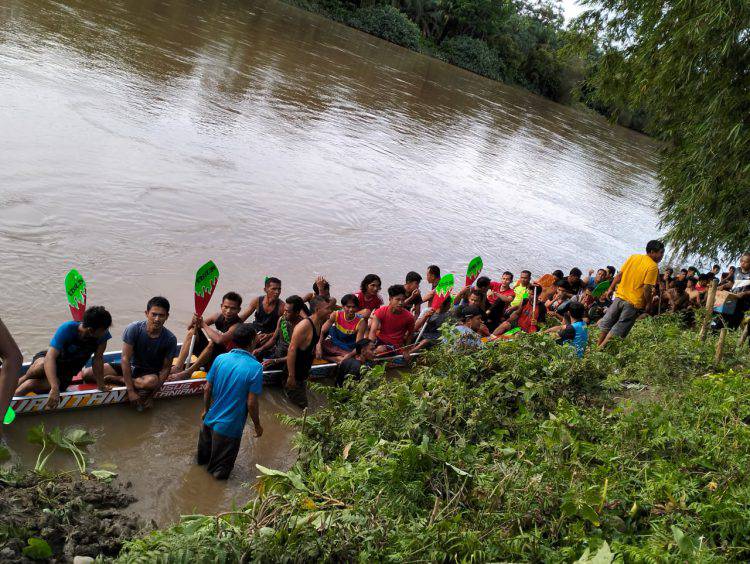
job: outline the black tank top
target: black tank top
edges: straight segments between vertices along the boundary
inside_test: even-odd
[[[319,336],[317,328],[311,318],[306,318],[302,322],[306,321],[310,323],[312,327],[312,337],[308,346],[303,349],[301,348],[297,350],[295,365],[295,380],[302,381],[308,379],[315,354],[314,353]]]
[[[260,295],[257,309],[255,313],[255,320],[253,325],[255,326],[257,332],[262,333],[272,333],[275,331],[279,317],[278,304],[271,313],[266,312],[263,306],[265,297]]]

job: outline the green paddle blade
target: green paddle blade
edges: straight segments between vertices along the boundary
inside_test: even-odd
[[[84,279],[76,269],[71,269],[67,274],[65,278],[65,286],[68,303],[72,316],[75,321],[82,321],[86,306],[86,284]]]
[[[3,424],[8,425],[9,425],[15,420],[16,416],[16,414],[14,410],[9,406],[7,411],[4,417]]]
[[[603,295],[609,288],[611,284],[611,280],[607,280],[601,282],[595,286],[591,293],[592,297],[597,298]]]
[[[219,271],[213,261],[209,261],[198,269],[195,280],[195,313],[200,316],[205,310],[212,296],[217,284],[219,276]]]
[[[438,310],[446,299],[450,296],[450,293],[454,285],[454,274],[445,274],[439,281],[435,289],[435,295],[432,300],[431,307],[434,310]]]
[[[465,285],[468,286],[474,283],[475,280],[477,279],[483,268],[483,262],[481,257],[477,256],[471,260],[467,268]]]

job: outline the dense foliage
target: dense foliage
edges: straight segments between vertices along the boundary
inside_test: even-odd
[[[397,44],[437,56],[456,65],[489,78],[522,85],[535,92],[557,101],[570,102],[573,89],[590,65],[564,48],[570,44],[558,0],[396,0],[392,2],[380,0],[288,0],[295,4],[353,26]],[[606,107],[592,97],[583,96],[582,100],[598,107]]]
[[[701,343],[692,332],[684,332],[672,318],[640,322],[626,341],[614,343],[609,352],[592,352],[580,361],[570,350],[539,334],[470,353],[443,348],[430,353],[426,365],[400,377],[386,377],[379,368],[345,389],[325,388],[330,405],[306,420],[299,436],[300,459],[289,472],[259,468],[258,498],[243,509],[217,517],[188,516],[178,525],[129,543],[121,555],[122,561],[322,561],[569,561],[626,562],[748,560],[750,551],[750,380],[730,369],[747,360],[747,351],[729,347],[722,367],[713,367],[713,342]]]
[[[739,0],[701,0],[670,2],[655,0],[587,0],[594,9],[579,22],[579,28],[596,37],[603,37],[604,52],[589,80],[590,97],[608,108],[624,107],[643,108],[652,120],[652,130],[666,141],[660,175],[663,194],[661,216],[675,250],[710,257],[734,257],[750,248],[750,63],[750,2]]]

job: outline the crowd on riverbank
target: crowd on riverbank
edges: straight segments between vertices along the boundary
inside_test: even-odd
[[[277,368],[290,400],[302,409],[307,406],[307,381],[314,362],[319,359],[338,364],[337,383],[359,375],[363,366],[371,366],[380,358],[399,356],[407,364],[414,353],[434,346],[445,338],[444,324],[450,327],[457,348],[477,348],[488,342],[543,330],[554,335],[561,344],[571,343],[580,358],[588,347],[588,325],[597,320],[600,330],[598,346],[603,348],[612,337],[625,338],[638,318],[668,312],[679,313],[690,324],[692,308],[703,306],[708,288],[715,278],[720,289],[732,289],[740,298],[732,317],[744,315],[750,296],[750,253],[742,255],[739,268],[731,267],[723,274],[718,264],[702,275],[693,267],[678,270],[657,268],[665,252],[660,241],[649,241],[645,254],[632,255],[618,271],[612,266],[589,270],[586,276],[576,266],[566,275],[560,270],[534,278],[529,270],[522,270],[517,280],[506,270],[497,282],[477,272],[452,296],[453,276],[443,277],[437,264],[426,268],[427,291],[421,288],[423,278],[417,271],[407,272],[403,283],[389,286],[387,304],[381,296],[382,280],[376,273],[365,276],[358,290],[337,299],[332,295],[330,283],[322,276],[315,280],[308,295],[281,298],[282,281],[272,276],[266,279],[263,294],[252,299],[243,309],[243,299],[236,291],[223,294],[218,313],[192,317],[179,352],[176,337],[166,326],[171,304],[160,295],[148,301],[144,320],[131,322],[124,330],[121,362],[105,364],[103,357],[112,324],[111,314],[102,306],[88,307],[81,322],[69,321],[59,327],[46,350],[38,352],[16,388],[12,372],[16,363],[7,330],[3,341],[3,402],[11,401],[7,389],[21,396],[30,393],[49,393],[48,408],[56,408],[60,395],[78,375],[102,389],[125,385],[130,402],[148,408],[154,395],[168,381],[188,379],[197,370],[209,371],[203,429],[234,440],[231,451],[236,449],[248,413],[255,423],[257,435],[262,434],[257,411],[257,397],[262,391],[263,371]],[[215,374],[229,374],[230,383],[218,387]]]

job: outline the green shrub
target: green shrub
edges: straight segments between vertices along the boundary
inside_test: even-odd
[[[445,60],[462,68],[492,79],[501,80],[505,78],[496,53],[485,41],[464,35],[447,38],[440,46],[440,50]]]
[[[349,21],[352,26],[393,43],[415,50],[419,50],[420,33],[418,26],[399,10],[389,5],[378,5],[370,7],[363,8],[356,11]]]
[[[132,542],[121,555],[123,561],[171,561],[190,554],[195,560],[302,561],[573,562],[587,552],[586,562],[678,562],[749,561],[750,528],[750,379],[730,368],[748,363],[747,349],[738,350],[731,335],[721,374],[712,374],[715,337],[702,344],[693,332],[684,331],[675,318],[640,321],[628,338],[601,352],[593,350],[579,360],[570,347],[560,347],[548,336],[534,335],[459,354],[444,345],[429,352],[424,364],[401,377],[387,377],[381,366],[342,388],[319,387],[329,398],[328,406],[306,419],[304,431],[296,437],[300,458],[290,471],[262,469],[257,498],[242,511],[218,518],[191,516],[178,525]],[[639,391],[621,384],[637,382],[649,388]]]

